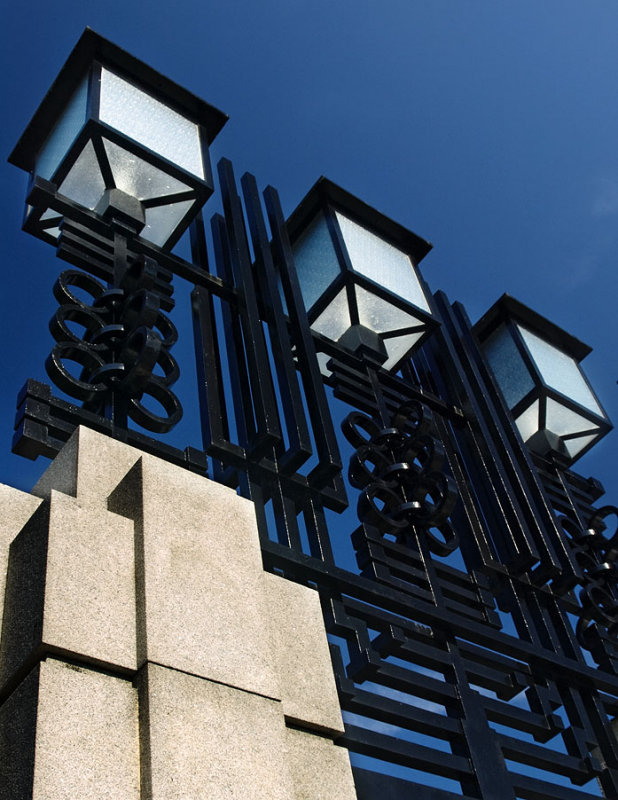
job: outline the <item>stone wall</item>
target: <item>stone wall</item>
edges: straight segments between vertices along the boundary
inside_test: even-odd
[[[217,800],[223,798],[278,800],[351,800],[356,797],[347,751],[332,742],[343,730],[318,597],[315,591],[263,571],[253,505],[227,488],[84,428],[78,429],[29,495],[0,485],[0,799],[5,800]]]

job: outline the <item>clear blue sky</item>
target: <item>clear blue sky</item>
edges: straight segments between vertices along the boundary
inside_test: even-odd
[[[431,286],[464,303],[474,321],[506,290],[595,348],[584,365],[610,416],[618,423],[618,311],[616,307],[618,248],[618,47],[618,7],[613,0],[431,0],[278,0],[210,2],[142,3],[112,0],[101,3],[35,0],[26,7],[11,2],[3,14],[1,41],[3,108],[0,151],[6,158],[86,24],[231,115],[213,150],[213,161],[224,155],[234,160],[238,175],[252,170],[262,187],[270,183],[279,189],[287,214],[321,173],[326,175],[435,244],[422,269]],[[26,489],[45,466],[9,455],[15,396],[27,376],[46,380],[43,364],[52,342],[46,324],[56,305],[50,290],[61,265],[51,248],[20,231],[26,176],[2,162],[3,290],[1,294],[2,380],[0,391],[0,480]],[[578,464],[581,472],[598,476],[608,488],[607,502],[618,502],[618,479],[615,473],[616,432],[611,434]],[[189,413],[182,432],[185,442],[200,443],[194,417]]]

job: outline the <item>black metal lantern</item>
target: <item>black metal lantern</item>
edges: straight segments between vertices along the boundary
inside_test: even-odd
[[[579,363],[592,349],[508,295],[504,295],[473,327],[484,353],[524,441],[531,450],[542,455],[557,454],[570,463],[581,456],[613,427],[580,367]]]
[[[429,297],[417,269],[418,264],[431,248],[430,244],[322,176],[315,184],[287,221],[301,290],[313,332],[374,361],[387,370],[392,370],[417,347],[438,324],[432,313]],[[329,358],[320,354],[323,365]]]
[[[109,209],[130,219],[142,237],[162,248],[171,248],[214,189],[207,148],[227,120],[226,116],[91,30],[86,29],[9,158],[10,162],[30,173],[31,184],[51,182],[60,195],[79,206],[109,217]],[[56,244],[61,217],[57,210],[37,206],[27,206],[24,228],[49,243]]]

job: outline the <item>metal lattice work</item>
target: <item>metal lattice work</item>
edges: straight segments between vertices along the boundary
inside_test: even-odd
[[[61,323],[70,317],[84,326],[86,346],[95,351],[105,325],[121,325],[130,343],[136,325],[160,331],[159,364],[170,358],[163,311],[170,304],[172,275],[191,282],[196,352],[204,446],[182,451],[122,426],[88,393],[81,409],[51,395],[50,388],[30,381],[20,399],[16,450],[30,456],[55,454],[77,424],[86,424],[202,473],[210,462],[212,476],[255,501],[266,568],[313,587],[321,597],[347,733],[337,743],[352,751],[358,798],[581,800],[618,797],[618,746],[612,725],[618,709],[615,508],[594,506],[603,488],[525,449],[478,346],[463,309],[438,292],[433,298],[440,327],[396,376],[309,330],[282,212],[274,189],[264,192],[265,220],[254,178],[242,178],[243,207],[229,161],[218,166],[224,213],[211,220],[215,255],[209,259],[202,221],[192,225],[193,264],[162,253],[138,237],[127,241],[125,272],[114,272],[113,230],[99,221],[92,225],[65,200],[37,188],[39,201],[65,214],[58,255],[109,284],[63,272],[62,286],[81,280],[95,298],[88,309],[58,312],[56,341],[81,352]],[[108,346],[109,363],[124,363],[128,375],[148,347],[147,335],[131,348],[116,331]],[[162,379],[138,370],[139,378],[116,386],[127,402],[138,401],[154,380],[168,388],[174,371],[167,360]],[[158,286],[160,308],[149,316],[131,299]],[[351,537],[359,568],[345,561],[340,542]],[[125,291],[123,310],[102,301],[107,291]],[[97,386],[99,364],[82,363],[89,382]],[[358,506],[358,521],[345,514],[348,497]],[[326,386],[315,353],[330,366]],[[143,268],[149,258],[159,258],[156,274]],[[57,370],[50,375],[66,391]],[[342,451],[350,465],[344,477]]]

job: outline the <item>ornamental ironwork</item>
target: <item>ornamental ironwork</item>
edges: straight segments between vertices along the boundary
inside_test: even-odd
[[[57,254],[76,268],[62,273],[55,291],[60,307],[51,326],[56,342],[48,365],[53,382],[82,406],[54,394],[47,385],[29,380],[19,398],[14,449],[31,458],[55,455],[77,424],[85,424],[232,487],[255,503],[265,568],[319,591],[346,730],[336,744],[350,749],[358,797],[431,800],[587,800],[618,797],[618,747],[613,724],[618,711],[615,508],[595,505],[604,492],[597,481],[582,478],[558,460],[528,452],[515,427],[462,307],[438,291],[431,300],[438,327],[396,374],[309,329],[283,214],[275,190],[270,187],[260,197],[254,177],[245,174],[238,189],[230,161],[218,165],[222,212],[211,219],[213,247],[209,249],[201,217],[191,225],[192,261],[184,260],[133,234],[119,250],[113,221],[91,217],[48,184],[35,183],[28,202],[35,208],[53,208],[62,217]],[[171,428],[180,411],[170,388],[178,371],[170,351],[175,335],[170,319],[172,284],[180,280],[189,282],[203,442],[182,447],[157,434]],[[161,402],[166,412],[157,421],[139,411],[148,395]],[[70,356],[82,370],[76,377],[61,365]],[[345,513],[349,498],[357,498],[358,520]]]

